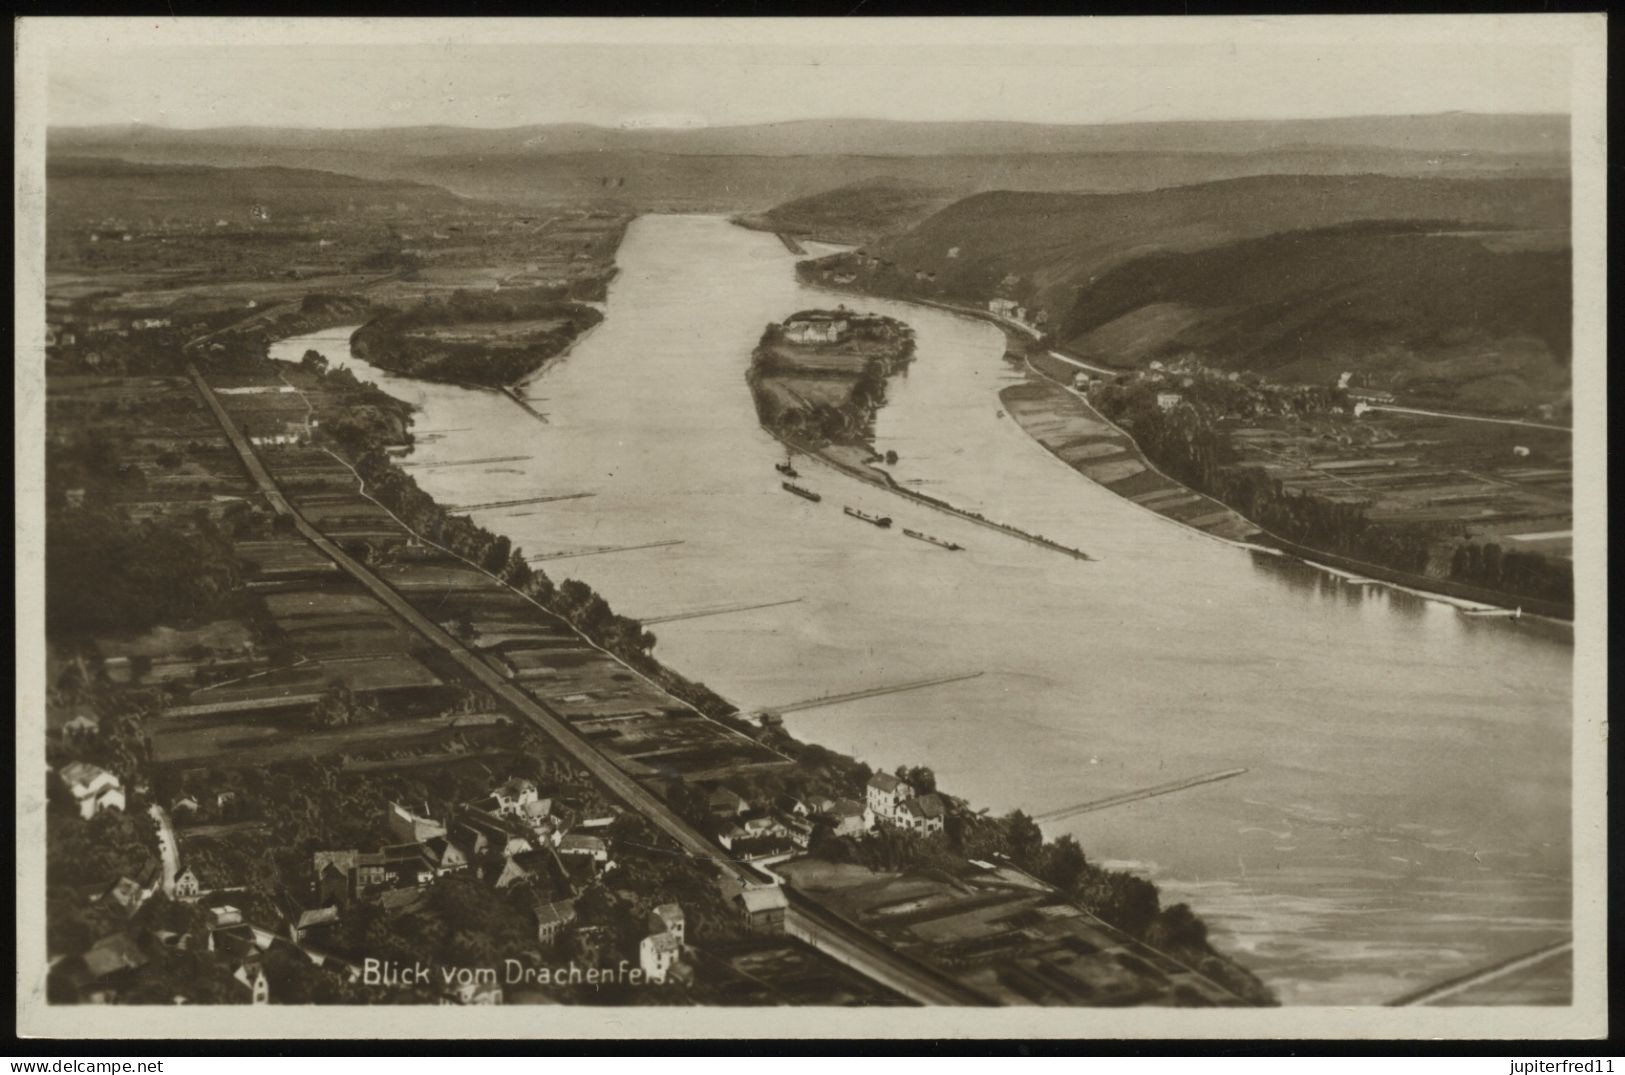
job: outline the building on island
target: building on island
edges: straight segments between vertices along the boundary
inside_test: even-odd
[[[820,313],[796,315],[785,323],[784,330],[786,339],[794,343],[837,343],[844,339],[849,328],[849,322],[845,316]]]

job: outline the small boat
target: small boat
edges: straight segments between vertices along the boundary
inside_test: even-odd
[[[781,483],[782,488],[805,499],[815,502],[821,501],[821,495],[805,488],[787,481]]]
[[[943,540],[921,532],[905,528],[903,532],[906,536],[930,543],[952,551],[960,551],[964,548],[959,544]]]
[[[786,462],[784,463],[775,464],[775,469],[789,477],[799,477],[798,473],[790,463]]]
[[[996,418],[1002,418],[1005,416],[1005,412],[1001,409],[996,411]]]
[[[880,528],[888,528],[893,524],[890,517],[872,515],[846,505],[843,510],[847,515],[872,524]]]

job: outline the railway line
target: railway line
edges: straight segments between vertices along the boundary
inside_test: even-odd
[[[418,610],[390,586],[311,525],[286,498],[259,457],[194,364],[188,363],[189,375],[274,513],[289,519],[296,531],[391,611],[456,662],[462,672],[493,694],[503,705],[532,724],[622,803],[646,818],[687,854],[710,862],[720,873],[748,886],[768,880],[748,864],[734,860],[680,818],[659,799],[613,763],[567,724],[563,716],[520,690],[456,637]],[[867,934],[817,910],[810,902],[789,889],[785,931],[920,1004],[985,1005],[985,999],[934,969],[892,951]]]

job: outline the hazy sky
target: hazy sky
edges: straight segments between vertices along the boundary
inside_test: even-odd
[[[1070,123],[1468,111],[1569,111],[1569,65],[1565,48],[1543,39],[1539,22],[1383,18],[1358,21],[1309,19],[821,20],[560,20],[540,22],[301,20],[59,20],[76,26],[50,27],[48,113],[52,126],[135,122],[184,127],[239,125],[350,127],[446,124],[492,127],[551,122],[664,126],[719,125],[829,116],[938,120],[1003,119]]]

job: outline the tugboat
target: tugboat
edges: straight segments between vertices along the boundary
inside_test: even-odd
[[[792,478],[799,477],[799,474],[789,462],[775,464],[775,469],[785,475]]]
[[[904,528],[903,532],[906,536],[930,543],[942,548],[952,551],[960,551],[964,548],[959,544],[943,540],[921,532]]]
[[[782,488],[789,492],[808,500],[815,502],[820,502],[822,498],[820,494],[807,489],[787,481],[781,483]]]
[[[843,509],[846,515],[862,520],[883,529],[892,527],[892,519],[888,517],[871,515],[860,510],[847,506]]]

